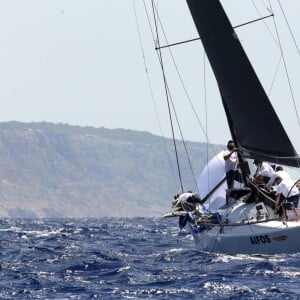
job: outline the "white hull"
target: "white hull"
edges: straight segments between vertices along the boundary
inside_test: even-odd
[[[197,234],[190,224],[196,244],[197,248],[202,251],[215,253],[240,254],[265,254],[288,253],[293,253],[300,252],[300,222],[289,222],[285,225],[280,221],[270,221],[266,223],[261,223],[249,226],[237,227],[228,227],[224,228],[224,232],[220,234],[220,227],[216,227],[208,231],[204,231]]]
[[[262,203],[254,204],[248,204],[241,202],[234,205],[229,209],[221,211],[222,219],[220,224],[209,226],[201,232],[197,227],[189,223],[190,228],[198,249],[202,251],[215,253],[238,254],[264,254],[293,253],[300,252],[300,222],[293,213],[290,212],[289,222],[284,222],[281,220],[271,220],[277,217],[273,214],[262,214],[258,220],[254,214],[257,206],[263,206],[262,212],[267,212],[271,210]],[[242,214],[244,217],[239,219]]]

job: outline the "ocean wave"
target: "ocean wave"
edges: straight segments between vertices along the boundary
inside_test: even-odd
[[[0,221],[1,245],[0,299],[9,299],[135,299],[215,299],[225,298],[236,299],[299,299],[300,289],[298,289],[300,258],[300,254],[267,256],[259,255],[228,255],[204,253],[197,250],[189,233],[179,233],[176,220],[154,218],[103,218],[101,219],[59,219],[17,220],[9,219]]]

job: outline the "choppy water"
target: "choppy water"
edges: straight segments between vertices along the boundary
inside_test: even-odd
[[[201,253],[195,250],[193,241],[189,235],[178,235],[177,220],[163,219],[136,218],[132,219],[99,219],[5,220],[0,221],[1,246],[0,299],[168,299],[300,299],[300,254],[271,256],[251,256],[241,255],[233,256]]]

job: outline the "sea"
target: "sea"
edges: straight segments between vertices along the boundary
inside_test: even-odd
[[[0,261],[0,299],[300,299],[300,254],[267,256],[231,255],[204,253],[197,250],[191,236],[186,232],[179,232],[177,218],[101,218],[97,219],[0,219],[1,256]]]

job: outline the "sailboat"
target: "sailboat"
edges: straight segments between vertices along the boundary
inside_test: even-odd
[[[189,228],[199,250],[207,252],[212,252],[234,254],[264,254],[293,253],[300,252],[300,222],[297,214],[283,218],[274,210],[275,204],[274,199],[268,190],[256,183],[251,176],[249,161],[256,159],[278,165],[294,167],[300,167],[300,158],[296,152],[249,60],[236,33],[229,20],[219,0],[186,0],[187,4],[217,82],[232,139],[237,149],[239,160],[239,167],[243,181],[243,186],[236,188],[227,189],[222,177],[207,194],[201,196],[201,204],[197,201],[187,203],[186,199],[182,200],[177,196],[173,201],[173,210],[164,216],[179,216],[184,225]],[[214,207],[205,204],[219,190],[227,192],[228,203],[220,203]],[[213,159],[208,165],[213,168]],[[219,172],[216,167],[214,172]]]

